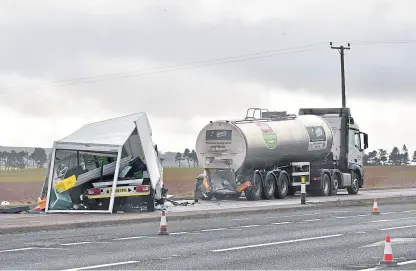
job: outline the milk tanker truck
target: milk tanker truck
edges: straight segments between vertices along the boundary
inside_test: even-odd
[[[308,194],[320,196],[336,195],[338,190],[346,188],[349,194],[357,194],[364,183],[363,156],[363,151],[368,148],[368,135],[360,131],[348,108],[304,108],[299,110],[298,116],[276,111],[256,108],[249,108],[244,119],[229,121],[230,120],[211,121],[199,133],[196,143],[196,152],[199,163],[204,168],[204,172],[197,177],[195,193],[197,198],[204,200],[209,200],[214,196],[217,200],[226,199],[237,199],[244,193],[248,200],[270,199],[275,198],[281,199],[289,195],[294,195],[300,188],[302,177],[306,182],[306,190]]]

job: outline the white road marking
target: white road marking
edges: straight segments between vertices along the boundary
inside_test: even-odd
[[[299,214],[295,215],[279,216],[272,217],[254,218],[239,218],[233,219],[234,221],[249,220],[257,220],[272,219],[287,218],[301,216],[307,216],[316,215],[325,214],[320,212],[321,213],[317,213]],[[338,212],[348,212],[346,211],[335,211]]]
[[[319,221],[323,219],[310,219],[308,220],[303,220],[303,222],[310,222]]]
[[[405,211],[401,211],[405,213],[412,212],[416,212],[416,210],[407,210]]]
[[[359,232],[356,233],[358,234],[365,234],[367,233],[363,231],[359,231]]]
[[[357,271],[374,271],[379,269],[376,267],[375,268],[361,269]]]
[[[382,213],[382,215],[391,214],[398,213],[396,212],[384,212],[386,213]]]
[[[330,235],[314,237],[298,239],[283,241],[268,243],[259,244],[253,245],[242,246],[236,247],[227,248],[223,249],[211,250],[213,252],[222,252],[235,250],[239,250],[249,248],[261,247],[274,245],[285,244],[301,242],[306,241],[331,238],[342,236],[344,234],[333,234],[335,235]]]
[[[0,253],[6,252],[10,252],[23,251],[32,250],[36,248],[33,247],[29,247],[25,248],[21,248],[13,249],[4,250],[0,250]]]
[[[277,222],[275,223],[270,223],[274,225],[278,225],[289,224],[293,222]]]
[[[379,229],[377,230],[384,231],[391,230],[400,229],[409,228],[416,227],[416,225],[409,225],[407,226],[392,227],[390,228]]]
[[[127,237],[112,239],[115,241],[126,240],[137,239],[141,239],[146,237],[144,236],[135,236],[133,237]]]
[[[245,225],[243,226],[239,226],[243,228],[247,228],[258,227],[262,225]]]
[[[373,220],[375,221],[371,221],[371,223],[387,222],[390,222],[394,220]]]
[[[344,219],[349,217],[344,217],[338,216],[334,218],[340,219]]]
[[[174,233],[170,233],[170,235],[176,235],[187,234],[190,232],[172,232]]]
[[[84,242],[79,242],[71,243],[59,244],[62,246],[67,246],[78,245],[85,244],[89,244],[94,243],[90,241],[86,241]]]
[[[201,232],[205,232],[218,231],[226,230],[228,228],[216,228],[212,229],[207,229],[201,230]]]
[[[73,271],[84,270],[93,269],[109,267],[123,265],[137,263],[139,263],[139,261],[127,261],[125,262],[121,262],[106,264],[91,266],[77,268],[62,270],[65,271]]]
[[[416,260],[411,260],[407,261],[398,263],[399,266],[404,265],[416,263]]]
[[[369,214],[363,214],[359,215],[356,216],[360,217],[362,217],[371,216]]]

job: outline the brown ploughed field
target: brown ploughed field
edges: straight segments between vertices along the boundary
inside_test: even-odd
[[[44,178],[46,173],[46,169],[25,169],[27,170],[0,171],[0,201],[4,201],[26,203],[36,201],[40,194]],[[416,186],[416,166],[367,166],[365,169],[365,188],[390,188],[411,187]],[[177,196],[193,196],[194,191],[195,179],[198,174],[202,173],[202,169],[198,168],[164,168],[164,175],[165,187],[169,190],[168,193]]]

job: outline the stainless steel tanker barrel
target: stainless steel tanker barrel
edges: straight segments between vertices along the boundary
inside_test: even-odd
[[[269,120],[261,119],[257,120],[227,121],[221,121],[211,122],[202,129],[197,138],[196,145],[196,152],[200,165],[205,168],[232,168],[237,172],[242,166],[246,169],[259,169],[271,166],[286,164],[290,162],[299,162],[319,160],[324,158],[330,153],[333,142],[333,132],[326,120],[318,116],[312,115],[302,115],[292,119],[278,120]]]

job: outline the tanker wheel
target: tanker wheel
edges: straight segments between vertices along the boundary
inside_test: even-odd
[[[331,181],[330,175],[326,173],[324,173],[321,180],[322,182],[322,186],[320,190],[319,191],[319,196],[328,196],[330,191]]]
[[[251,181],[252,185],[251,187],[246,189],[245,191],[245,195],[247,200],[259,200],[261,197],[262,191],[262,187],[261,176],[259,173],[255,173]]]
[[[277,185],[277,189],[275,191],[274,197],[277,199],[282,199],[286,197],[288,193],[289,187],[289,178],[287,174],[284,171],[280,173],[279,178]]]
[[[334,196],[332,195],[337,195],[337,193],[339,186],[340,180],[339,182],[340,178],[340,177],[338,173],[335,173],[332,180],[330,188],[329,195]]]
[[[262,191],[261,196],[262,199],[268,200],[273,198],[275,193],[276,187],[276,179],[274,176],[274,174],[268,174],[266,177]]]

